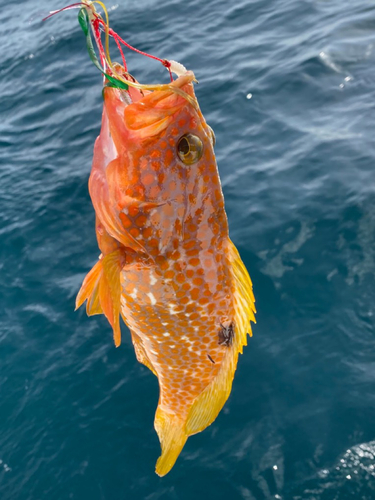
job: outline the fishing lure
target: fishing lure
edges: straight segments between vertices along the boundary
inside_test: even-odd
[[[213,148],[215,139],[200,110],[193,88],[194,74],[178,63],[160,59],[138,51],[161,62],[169,70],[171,82],[167,84],[146,85],[138,83],[128,71],[121,45],[134,49],[110,28],[106,8],[101,2],[84,1],[68,7],[80,7],[79,22],[83,30],[91,59],[103,74],[104,81],[103,96],[104,101],[101,130],[95,144],[89,189],[96,216],[96,232],[100,255],[98,261],[85,278],[76,300],[77,309],[85,302],[88,315],[104,314],[112,326],[115,346],[121,343],[120,315],[129,328],[138,361],[147,366],[159,379],[160,396],[155,418],[155,427],[160,440],[162,453],[156,464],[156,473],[163,477],[172,468],[188,437],[203,430],[214,421],[229,396],[239,354],[247,343],[247,332],[251,335],[250,320],[255,321],[255,311],[251,280],[234,245],[229,238],[224,202]],[[120,51],[122,64],[112,62],[109,51],[109,37],[114,39]],[[104,19],[96,10],[94,4],[100,5],[105,15]],[[99,59],[95,53],[92,36],[97,44]],[[100,38],[104,32],[104,46]],[[174,81],[172,72],[178,76]]]

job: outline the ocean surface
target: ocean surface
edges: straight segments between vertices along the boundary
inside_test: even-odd
[[[153,423],[158,397],[157,378],[136,361],[128,330],[123,326],[123,344],[115,350],[109,325],[102,316],[88,318],[83,308],[74,313],[74,300],[83,278],[98,258],[93,211],[87,188],[95,139],[99,132],[102,107],[101,76],[89,59],[75,9],[42,23],[40,19],[51,9],[64,6],[59,0],[1,2],[0,123],[0,500],[273,500],[371,500],[375,498],[375,61],[375,3],[371,0],[188,0],[107,1],[111,24],[128,42],[159,57],[177,60],[194,71],[199,81],[196,91],[202,110],[217,136],[216,152],[232,237],[253,279],[258,311],[254,334],[239,361],[232,394],[217,420],[204,432],[189,439],[172,472],[162,479],[155,475],[154,466],[160,450]],[[159,63],[126,51],[130,71],[142,82],[168,82],[168,73]]]

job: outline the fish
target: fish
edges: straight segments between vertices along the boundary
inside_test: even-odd
[[[189,437],[207,428],[216,418],[230,394],[239,354],[247,344],[247,335],[252,335],[250,321],[255,322],[255,302],[251,280],[236,248],[229,237],[228,223],[214,149],[215,136],[200,110],[193,85],[196,80],[193,72],[174,62],[163,63],[178,76],[171,83],[149,86],[141,86],[122,63],[107,65],[103,91],[103,108],[101,130],[95,143],[89,190],[96,217],[96,235],[100,254],[98,260],[84,280],[76,300],[76,309],[86,302],[87,315],[104,314],[111,326],[116,347],[121,343],[121,318],[129,329],[137,360],[151,370],[158,379],[160,393],[155,418],[155,428],[161,444],[161,454],[156,464],[156,473],[162,477],[171,470]],[[88,9],[90,22],[96,19],[90,1]]]

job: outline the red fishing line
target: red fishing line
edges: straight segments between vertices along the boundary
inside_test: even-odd
[[[115,40],[118,45],[118,41],[130,49],[140,54],[150,58],[158,61],[162,63],[164,67],[168,69],[170,75],[171,81],[173,81],[173,77],[170,68],[171,65],[169,61],[165,59],[164,60],[140,50],[132,46],[124,40],[115,32],[110,28],[109,27],[108,32]],[[98,21],[101,25],[106,26],[106,24],[102,19],[98,18]],[[121,50],[121,54],[124,60],[125,58]]]
[[[98,47],[102,66],[105,67],[105,53],[104,48],[101,41],[101,36],[99,26],[99,19],[97,16],[92,23],[93,28],[95,37]]]
[[[171,70],[171,64],[168,60],[159,58],[138,49],[132,46],[124,40],[113,30],[94,12],[95,19],[91,21],[95,37],[98,47],[102,66],[105,67],[105,51],[101,39],[100,25],[101,26],[108,29],[108,34],[113,37],[120,52],[124,68],[127,73],[127,66],[125,57],[121,45],[122,44],[134,51],[140,54],[160,62],[168,69],[171,81],[173,83],[173,78]],[[50,13],[50,14],[42,19],[44,21],[57,14],[63,11],[71,9],[79,6],[88,7],[87,3],[77,2]]]
[[[127,66],[124,54],[121,47],[120,41],[119,41],[117,36],[115,37],[114,38],[116,43],[122,58],[122,60],[125,72],[127,72]]]
[[[79,3],[74,3],[68,6],[62,8],[56,11],[51,12],[49,15],[42,19],[43,22],[56,14],[57,14],[63,11],[80,6],[87,6],[88,5],[82,2],[77,2]]]

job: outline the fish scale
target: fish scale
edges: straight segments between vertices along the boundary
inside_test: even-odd
[[[218,334],[221,324],[233,316],[233,305],[229,294],[225,293],[222,285],[220,290],[211,295],[209,280],[205,279],[204,268],[199,266],[195,269],[191,266],[187,266],[184,271],[173,271],[177,261],[169,260],[165,271],[160,271],[157,280],[152,287],[151,297],[149,292],[154,270],[123,270],[122,288],[123,292],[122,312],[130,328],[141,340],[148,358],[161,381],[161,404],[177,414],[182,418],[186,416],[193,401],[216,374],[226,349],[218,344]],[[200,279],[203,285],[192,287],[188,284]],[[190,395],[183,399],[179,398],[179,391],[186,391]],[[193,278],[188,278],[185,273],[190,270],[194,271]],[[170,269],[174,273],[174,277],[165,278]],[[214,364],[208,359],[208,354],[215,360]],[[133,304],[135,299],[138,306],[134,309]],[[177,281],[175,275],[184,277]],[[206,260],[207,255],[202,255],[202,261]],[[212,297],[217,304],[211,302]],[[177,367],[182,368],[175,373]],[[208,294],[203,294],[208,289]],[[198,271],[202,277],[198,277]]]

